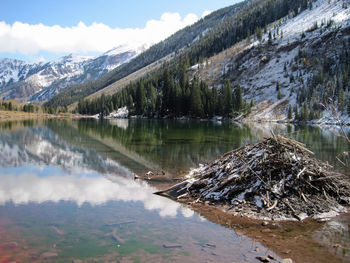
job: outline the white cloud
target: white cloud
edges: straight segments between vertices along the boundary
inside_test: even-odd
[[[48,26],[41,24],[32,25],[20,22],[16,22],[11,25],[3,21],[0,21],[0,52],[18,53],[25,54],[35,54],[41,51],[61,53],[76,53],[99,52],[104,52],[117,46],[124,45],[135,47],[143,45],[149,46],[163,40],[180,29],[197,21],[198,17],[194,14],[189,14],[182,19],[178,13],[164,13],[159,20],[151,20],[146,23],[145,27],[141,28],[112,28],[107,25],[100,23],[94,23],[89,26],[80,21],[77,26],[70,27],[62,27],[58,25]]]
[[[202,17],[203,18],[212,13],[212,11],[210,10],[205,10],[202,14],[201,18]]]

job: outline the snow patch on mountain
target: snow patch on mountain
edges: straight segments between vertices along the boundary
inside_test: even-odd
[[[340,1],[330,0],[332,1],[324,0],[318,0],[313,4],[313,8],[310,10],[306,10],[299,14],[295,17],[291,19],[286,20],[284,24],[280,28],[283,32],[284,37],[282,43],[284,44],[288,42],[296,39],[300,37],[300,33],[306,31],[311,28],[316,21],[320,26],[323,20],[326,24],[331,18],[335,22],[340,24],[344,21],[349,19],[350,13],[350,8],[343,8],[343,4],[350,1],[344,0]]]

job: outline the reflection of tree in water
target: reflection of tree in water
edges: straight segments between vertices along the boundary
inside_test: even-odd
[[[31,121],[27,122],[5,122],[0,124],[0,128],[5,135],[7,130],[22,129],[32,125],[31,132],[14,133],[10,136],[14,142],[40,141],[40,137],[45,137],[58,147],[68,148],[74,145],[82,149],[88,147],[92,155],[86,156],[86,161],[95,162],[95,167],[100,165],[94,156],[97,152],[116,161],[138,173],[148,169],[163,170],[175,174],[187,172],[189,168],[197,166],[201,163],[212,161],[220,155],[233,149],[249,143],[254,143],[269,135],[271,129],[280,134],[290,137],[306,144],[308,148],[315,152],[316,157],[331,164],[343,172],[350,170],[349,166],[345,167],[335,158],[350,149],[342,137],[336,135],[328,129],[312,126],[298,126],[278,124],[262,123],[233,124],[226,122],[221,123],[211,122],[168,120],[123,120],[123,126],[115,122],[82,119],[80,120],[48,120],[44,122]],[[120,145],[122,149],[119,153],[117,147],[111,147],[110,142]],[[43,135],[42,124],[49,128]],[[128,154],[124,155],[126,150]]]
[[[295,126],[295,130],[292,135],[295,139],[304,143],[315,153],[315,157],[324,161],[327,161],[338,170],[345,173],[349,174],[350,168],[349,163],[345,166],[336,159],[342,156],[344,152],[348,152],[350,149],[350,145],[348,145],[343,137],[337,135],[337,134],[331,131],[332,127],[327,127],[323,129],[319,127],[311,126]]]
[[[158,164],[163,169],[177,174],[182,172],[186,172],[190,167],[196,166],[200,163],[206,162],[214,160],[217,156],[248,143],[253,143],[269,135],[272,128],[276,133],[280,133],[304,143],[316,154],[316,157],[328,162],[344,172],[347,170],[336,160],[336,156],[348,150],[348,146],[344,144],[344,139],[318,127],[308,126],[299,126],[275,124],[264,124],[254,123],[238,125],[238,124],[193,121],[159,120],[129,120],[128,125],[120,129],[117,125],[111,125],[108,121],[100,122],[88,120],[79,120],[78,125],[80,131],[91,132],[95,133],[102,137],[109,137],[125,146],[129,150],[137,153],[147,159]]]
[[[126,128],[120,128],[107,122],[99,122],[88,120],[80,120],[78,123],[79,131],[84,132],[92,132],[96,133],[103,138],[110,137],[119,142],[128,149],[137,153],[149,160],[156,163],[162,168],[173,173],[177,173],[188,170],[191,166],[196,166],[201,162],[206,162],[214,159],[219,155],[224,153],[234,148],[241,146],[243,139],[250,141],[252,139],[250,135],[250,128],[246,126],[240,126],[224,123],[220,125],[212,122],[178,121],[166,120],[130,120]]]

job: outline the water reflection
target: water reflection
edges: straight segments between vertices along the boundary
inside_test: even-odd
[[[133,173],[141,173],[151,170],[158,171],[163,170],[175,175],[186,172],[191,167],[214,159],[219,155],[248,143],[253,143],[270,134],[271,129],[278,133],[290,136],[304,143],[314,151],[317,157],[327,161],[339,169],[335,156],[350,149],[343,139],[332,132],[317,127],[301,126],[242,124],[182,121],[123,120],[114,122],[87,120],[51,120],[43,122],[0,123],[0,229],[2,221],[12,222],[14,230],[25,236],[15,240],[25,240],[22,244],[42,252],[49,250],[59,254],[61,262],[69,262],[88,251],[84,258],[91,260],[103,255],[98,259],[120,261],[128,254],[128,259],[142,262],[163,261],[193,262],[204,261],[209,258],[213,261],[230,262],[234,260],[253,262],[258,253],[251,253],[252,248],[249,240],[242,245],[233,232],[203,220],[191,210],[167,199],[153,195],[154,188],[145,183],[132,180]],[[171,252],[162,245],[166,243],[182,243],[184,250],[175,250]],[[115,232],[125,243],[120,251],[115,251]],[[119,224],[130,220],[138,223],[132,226]],[[216,248],[205,246],[206,242],[217,244]],[[323,239],[333,242],[334,238],[327,237]],[[347,235],[343,243],[349,244]],[[323,236],[327,229],[320,231]],[[148,259],[142,258],[146,252]],[[266,250],[260,247],[261,254]],[[13,241],[12,235],[7,241]],[[23,250],[24,255],[29,251]]]
[[[337,160],[346,152],[350,151],[350,145],[330,127],[306,126],[299,125],[295,126],[275,123],[258,123],[236,124],[225,122],[219,124],[215,122],[176,121],[166,120],[122,120],[126,123],[122,129],[108,121],[102,122],[87,120],[81,120],[71,125],[72,129],[77,129],[82,133],[87,134],[98,140],[110,144],[117,143],[122,146],[128,151],[143,158],[143,166],[147,163],[153,163],[147,168],[165,170],[172,174],[186,173],[190,167],[196,167],[200,163],[212,161],[219,155],[249,143],[254,143],[266,137],[271,136],[271,131],[293,138],[303,143],[315,153],[315,157],[328,162],[342,172],[348,172],[350,168],[350,162],[345,166]],[[57,130],[52,125],[52,129]]]
[[[350,219],[350,215],[342,215],[326,223],[321,230],[315,233],[315,238],[325,245],[333,244],[331,248],[337,255],[343,257],[349,261],[350,259],[350,242],[349,244],[350,236],[350,224],[349,226]]]
[[[128,179],[116,176],[106,175],[106,178],[94,174],[78,176],[62,175],[62,173],[58,175],[39,176],[40,172],[35,172],[36,169],[32,169],[32,174],[23,173],[21,174],[2,174],[0,177],[1,181],[0,188],[0,206],[10,202],[14,203],[15,205],[26,204],[33,202],[40,204],[49,201],[53,202],[68,201],[73,202],[80,206],[86,203],[93,205],[100,205],[105,204],[109,201],[131,201],[135,202],[139,201],[143,203],[145,209],[158,211],[159,215],[163,217],[169,216],[174,217],[180,210],[185,217],[194,215],[192,211],[186,208],[182,208],[180,204],[153,194],[155,189],[142,182],[138,182]],[[51,169],[50,173],[54,174],[59,171]]]
[[[6,130],[1,132],[0,141],[0,204],[11,202],[17,205],[33,202],[37,203],[67,201],[73,202],[80,206],[85,203],[93,205],[100,205],[110,201],[141,201],[146,209],[158,211],[160,216],[176,216],[178,212],[182,211],[184,215],[189,216],[194,213],[190,210],[183,209],[178,203],[160,197],[153,194],[156,190],[145,183],[131,180],[133,173],[127,168],[121,165],[116,161],[101,155],[95,150],[82,147],[85,143],[92,145],[89,139],[74,133],[74,129],[62,129],[71,135],[68,141],[51,130],[44,126],[32,126],[10,132]]]
[[[49,129],[43,126],[36,126],[17,129],[14,131],[9,131],[5,130],[0,132],[0,168],[4,168],[19,167],[28,164],[40,166],[54,166],[70,174],[75,174],[91,172],[108,173],[114,173],[123,176],[128,176],[132,173],[128,169],[122,166],[117,162],[101,155],[95,150],[90,150],[68,142]]]

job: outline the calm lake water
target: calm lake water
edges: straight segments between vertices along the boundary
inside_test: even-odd
[[[0,122],[0,262],[71,262],[76,259],[85,262],[257,262],[256,256],[265,256],[268,249],[258,243],[231,230],[207,221],[186,206],[153,194],[158,189],[148,183],[133,180],[133,173],[142,174],[150,170],[177,176],[202,163],[214,160],[217,156],[248,143],[253,143],[269,135],[271,129],[280,134],[285,134],[306,144],[317,157],[334,165],[337,170],[348,173],[350,166],[343,166],[336,158],[347,164],[343,153],[350,150],[344,139],[336,135],[337,131],[328,128],[255,124],[241,125],[226,123],[185,121],[123,120],[110,121],[82,120],[49,120],[45,121]],[[340,241],[346,252],[349,247],[348,219],[335,221],[339,225],[346,227]],[[333,242],[335,231],[328,233],[332,225],[316,234],[319,239]],[[270,255],[280,258],[269,250]]]

